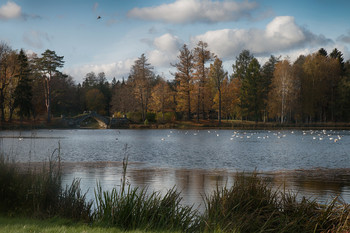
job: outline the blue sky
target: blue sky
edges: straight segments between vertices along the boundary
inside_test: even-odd
[[[53,50],[65,60],[64,72],[72,76],[77,82],[81,82],[86,74],[92,71],[96,73],[105,72],[108,79],[127,77],[134,60],[144,53],[155,68],[155,72],[171,80],[170,63],[176,63],[179,49],[186,42],[192,49],[199,40],[207,42],[211,51],[224,60],[225,67],[229,73],[236,56],[244,49],[249,49],[263,64],[271,54],[284,57],[288,56],[292,60],[301,54],[308,54],[316,51],[323,46],[329,52],[336,47],[343,52],[345,59],[350,59],[350,13],[350,1],[332,0],[305,0],[301,1],[277,0],[172,0],[161,1],[157,0],[115,0],[111,1],[65,0],[57,1],[45,0],[0,0],[0,40],[5,42],[15,49],[24,49],[29,53],[33,52],[40,54],[47,49]]]

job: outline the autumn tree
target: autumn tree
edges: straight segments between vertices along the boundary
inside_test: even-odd
[[[206,63],[211,60],[213,56],[208,49],[208,44],[202,41],[199,41],[193,52],[194,62],[194,70],[195,70],[194,74],[196,90],[196,106],[197,122],[201,113],[204,120],[207,111],[208,105],[208,101],[209,93],[208,89],[206,89],[208,81],[208,76],[209,70],[206,66]]]
[[[161,113],[162,115],[162,120],[164,123],[164,113],[167,111],[171,110],[173,102],[172,99],[172,92],[169,85],[164,79],[165,78],[159,78],[156,85],[152,88],[151,102],[150,106],[150,110]]]
[[[85,97],[86,99],[86,103],[87,109],[91,110],[89,111],[94,111],[99,114],[101,115],[105,115],[106,113],[104,106],[105,100],[105,98],[103,94],[99,89],[95,88],[88,90]]]
[[[59,116],[64,115],[75,115],[81,113],[78,89],[74,82],[72,77],[64,74],[60,74],[52,77],[51,83],[52,89],[51,88],[52,96],[52,103],[51,101],[53,115]]]
[[[302,85],[304,78],[305,75],[303,67],[305,60],[306,57],[304,55],[300,55],[294,62],[292,66],[294,88],[295,94],[295,101],[293,107],[294,114],[294,118],[295,122],[302,121],[305,117],[305,113],[303,112],[304,106],[303,108],[304,103],[303,98],[303,89],[304,87]]]
[[[218,58],[216,58],[213,64],[210,65],[210,67],[209,76],[214,86],[217,91],[218,99],[218,115],[219,125],[221,125],[221,119],[222,101],[222,84],[225,78],[226,76],[227,78],[227,72],[225,72],[222,65],[222,61]]]
[[[120,113],[124,115],[128,112],[135,111],[136,107],[135,104],[136,102],[134,94],[133,96],[133,91],[132,86],[129,82],[125,82],[123,78],[122,82],[117,82],[115,86],[112,91],[111,108],[112,112],[115,113]]]
[[[23,50],[21,49],[17,59],[18,60],[18,64],[19,66],[17,75],[18,83],[15,90],[15,95],[14,106],[19,109],[18,114],[21,120],[22,121],[24,117],[25,117],[29,118],[31,114],[33,109],[32,102],[32,80],[30,76],[31,75],[31,71],[27,57]]]
[[[134,63],[132,67],[130,72],[130,76],[128,81],[130,81],[133,87],[133,91],[135,96],[139,103],[139,107],[141,111],[143,122],[146,118],[146,115],[148,110],[149,98],[150,100],[151,92],[152,82],[154,78],[153,68],[150,63],[146,62],[149,61],[143,53]]]
[[[5,120],[5,101],[6,93],[7,89],[10,84],[11,80],[14,76],[16,71],[14,65],[13,67],[13,62],[11,62],[11,61],[14,56],[14,52],[6,43],[2,42],[0,44],[0,105],[1,121],[4,122]]]
[[[233,119],[241,119],[241,113],[239,105],[240,101],[241,84],[238,79],[236,79],[228,80],[226,77],[223,83],[223,89],[222,96],[223,102],[222,107],[224,112]]]
[[[192,52],[188,49],[185,43],[180,51],[180,55],[178,56],[179,62],[173,65],[177,70],[175,74],[175,80],[178,84],[176,89],[177,93],[177,110],[181,112],[185,112],[187,115],[187,120],[191,119],[191,97],[193,89],[193,71],[194,65],[193,60],[193,56]]]
[[[333,113],[332,113],[334,97],[332,97],[335,83],[337,83],[337,77],[339,77],[340,69],[339,63],[337,59],[326,57],[317,53],[306,56],[306,58],[303,67],[305,73],[305,77],[302,81],[303,90],[304,110],[309,116],[309,121],[314,120],[325,121],[332,118]]]
[[[51,83],[53,76],[58,75],[60,75],[60,71],[58,69],[63,67],[64,63],[63,58],[65,57],[61,56],[58,56],[55,51],[52,51],[48,49],[43,53],[42,52],[42,57],[37,59],[36,65],[38,70],[41,74],[43,78],[44,84],[45,103],[47,111],[47,122],[51,122],[51,100],[52,96],[51,90],[52,88]]]
[[[293,74],[292,67],[289,60],[285,59],[285,60],[278,62],[276,65],[272,82],[272,86],[271,90],[269,94],[269,108],[270,116],[279,118],[281,123],[285,123],[287,112],[288,107],[291,107],[294,96],[295,98],[295,93],[293,89],[294,88],[293,83]]]
[[[7,78],[6,79],[8,80],[6,89],[5,91],[4,106],[7,111],[6,110],[8,117],[8,121],[12,121],[13,114],[15,109],[15,103],[14,105],[15,99],[15,90],[18,84],[18,80],[17,76],[19,67],[18,64],[18,55],[16,51],[11,51],[7,56],[5,61],[6,73]]]

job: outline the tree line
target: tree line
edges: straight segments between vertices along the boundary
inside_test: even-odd
[[[14,50],[4,42],[0,42],[0,108],[1,122],[5,121],[45,118],[50,122],[52,117],[73,116],[86,111],[95,111],[102,115],[114,117],[126,117],[137,122],[151,121],[166,122],[177,120],[197,120],[218,119],[219,123],[224,119],[234,119],[254,121],[273,121],[283,123],[338,122],[346,122],[350,120],[350,61],[344,61],[342,52],[335,48],[330,54],[323,48],[313,54],[301,55],[293,62],[286,58],[272,56],[262,66],[249,50],[243,50],[236,58],[230,74],[224,70],[222,60],[208,49],[208,43],[201,41],[191,51],[185,43],[180,50],[177,61],[173,66],[175,70],[172,81],[154,73],[154,68],[148,61],[147,57],[143,54],[135,61],[127,78],[117,81],[114,77],[110,83],[104,73],[87,73],[82,83],[76,84],[71,76],[64,74],[59,70],[64,66],[64,57],[57,55],[55,51],[47,50],[40,55],[26,55],[23,50]]]

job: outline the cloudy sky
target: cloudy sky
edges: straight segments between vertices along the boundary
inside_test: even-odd
[[[237,55],[244,49],[249,49],[263,64],[270,55],[288,57],[292,60],[301,54],[308,54],[316,51],[323,46],[329,52],[335,47],[343,52],[345,59],[350,59],[350,1],[346,0],[212,0],[114,0],[107,1],[71,0],[54,1],[50,0],[0,0],[0,41],[6,42],[14,49],[22,49],[40,54],[47,49],[54,50],[59,56],[64,56],[65,64],[63,72],[72,76],[77,83],[82,81],[88,72],[105,72],[110,81],[114,76],[118,79],[127,76],[134,61],[144,53],[155,68],[155,72],[171,80],[170,63],[176,63],[179,49],[186,42],[192,49],[199,40],[207,42],[210,50],[224,60],[225,67],[229,73],[233,73],[231,67]]]

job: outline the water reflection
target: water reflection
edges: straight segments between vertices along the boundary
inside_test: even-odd
[[[127,181],[134,187],[147,187],[149,191],[159,191],[162,195],[168,190],[175,186],[180,191],[183,198],[183,204],[189,205],[193,205],[200,210],[204,211],[203,199],[205,195],[209,195],[218,187],[229,186],[233,185],[235,173],[223,170],[177,169],[170,169],[140,168],[138,164],[132,164],[128,166],[127,175]],[[265,178],[273,187],[292,191],[294,193],[298,193],[299,197],[305,196],[323,203],[329,202],[336,196],[343,198],[346,202],[350,203],[350,184],[349,169],[316,169],[312,170],[298,170],[278,172],[262,173],[258,174]],[[88,192],[88,199],[94,199],[93,191],[98,181],[105,190],[119,188],[122,172],[122,165],[116,164],[105,166],[101,162],[99,166],[90,166],[85,167],[77,164],[76,166],[72,164],[64,169],[64,182],[69,184],[75,176],[81,178],[81,185],[83,190]]]
[[[275,187],[285,187],[303,195],[316,197],[323,202],[336,195],[341,195],[346,201],[350,203],[350,176],[348,171],[350,167],[350,130],[344,130],[294,130],[276,131],[258,130],[254,131],[234,130],[34,130],[32,131],[0,131],[0,152],[11,156],[17,161],[28,162],[38,162],[46,160],[58,146],[59,141],[61,148],[61,159],[66,163],[65,176],[65,182],[70,183],[75,176],[81,178],[81,183],[84,189],[89,191],[89,197],[93,200],[93,190],[98,182],[106,189],[119,186],[122,170],[121,163],[126,153],[129,157],[130,164],[127,175],[129,181],[133,186],[147,187],[151,190],[164,192],[176,185],[177,189],[182,192],[185,203],[199,205],[202,201],[203,195],[211,193],[219,185],[232,184],[235,171],[260,171]],[[128,145],[127,153],[123,148]],[[103,161],[112,161],[107,163]]]

